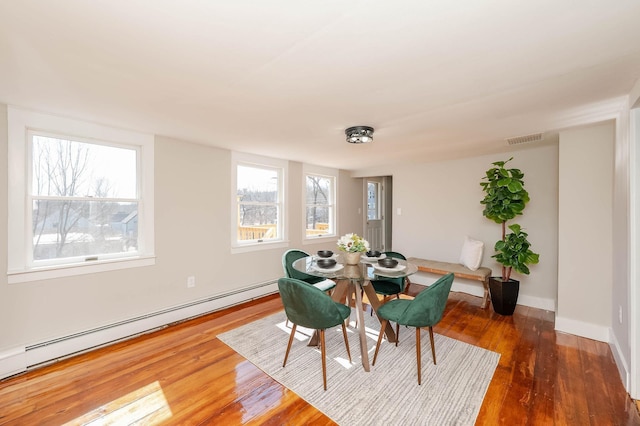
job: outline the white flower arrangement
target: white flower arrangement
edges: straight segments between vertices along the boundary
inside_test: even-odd
[[[355,253],[360,252],[365,252],[370,250],[369,243],[364,239],[356,234],[350,233],[343,236],[339,239],[337,243],[339,250],[347,252]]]

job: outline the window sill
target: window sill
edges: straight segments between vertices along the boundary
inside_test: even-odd
[[[89,264],[76,264],[49,266],[35,269],[20,271],[9,271],[7,274],[8,283],[11,284],[51,279],[72,276],[96,273],[155,265],[155,256],[136,256],[136,257],[124,259],[115,259],[99,261]]]
[[[320,243],[325,243],[328,241],[333,241],[337,242],[338,238],[336,234],[330,234],[332,235],[327,235],[312,237],[307,237],[302,240],[303,245],[317,244]]]
[[[289,247],[289,241],[279,241],[275,242],[264,242],[241,246],[231,246],[231,254],[235,254],[249,252],[274,249],[285,248]]]

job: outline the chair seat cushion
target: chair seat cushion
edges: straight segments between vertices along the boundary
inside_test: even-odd
[[[371,283],[374,289],[377,294],[388,295],[394,295],[400,293],[402,289],[396,282],[383,280],[372,280]]]
[[[376,314],[380,317],[394,322],[398,322],[398,321],[409,306],[413,300],[401,299],[396,299],[388,302],[379,307]]]
[[[336,283],[332,280],[328,279],[325,279],[322,281],[311,284],[315,287],[323,291],[328,291],[336,287]]]
[[[350,307],[340,303],[336,302],[336,305],[341,316],[343,320],[343,321],[349,317],[351,313],[351,309]]]

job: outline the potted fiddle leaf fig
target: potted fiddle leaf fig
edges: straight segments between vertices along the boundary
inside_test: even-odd
[[[540,256],[530,249],[531,245],[527,239],[528,235],[518,224],[513,224],[507,228],[511,231],[508,235],[506,223],[522,213],[530,198],[524,187],[524,174],[518,169],[504,167],[512,158],[506,161],[500,161],[492,163],[493,167],[487,171],[485,176],[480,184],[483,188],[486,197],[480,203],[484,205],[483,215],[489,219],[501,225],[502,231],[502,237],[495,245],[496,254],[492,256],[496,261],[502,265],[502,274],[498,277],[490,277],[490,291],[494,311],[503,315],[512,315],[515,309],[519,292],[519,281],[511,278],[511,271],[529,275],[528,265],[537,264]]]

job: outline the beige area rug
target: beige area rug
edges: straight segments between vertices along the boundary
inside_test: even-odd
[[[311,330],[298,327],[286,367],[282,365],[290,330],[286,325],[284,311],[222,334],[217,337],[280,383],[291,390],[340,425],[473,425],[499,360],[499,354],[440,335],[435,333],[437,365],[433,365],[427,329],[422,331],[422,385],[417,384],[415,341],[415,329],[401,327],[398,347],[384,340],[375,366],[367,374],[361,364],[358,334],[352,323],[348,330],[352,360],[349,364],[340,326],[326,331],[327,361],[327,391],[323,391],[320,348],[306,346]],[[380,324],[376,317],[365,314],[370,362],[372,360]],[[356,316],[352,310],[352,320]]]

